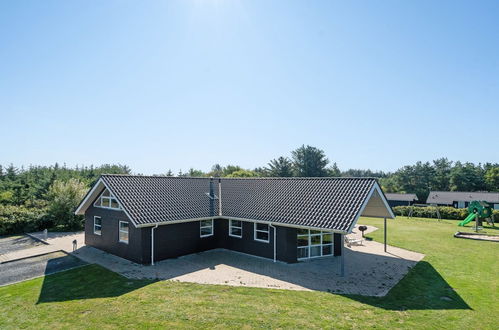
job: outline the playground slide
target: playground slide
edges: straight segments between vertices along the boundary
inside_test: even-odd
[[[463,226],[467,224],[476,218],[477,214],[476,213],[472,213],[467,216],[469,217],[465,217],[467,218],[460,222],[459,222],[458,226]]]

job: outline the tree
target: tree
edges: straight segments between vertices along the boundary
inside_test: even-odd
[[[328,169],[327,167],[328,176],[331,177],[339,177],[341,176],[341,172],[336,163],[335,161]]]
[[[456,191],[470,191],[485,190],[485,182],[482,174],[482,170],[480,165],[476,166],[472,163],[467,162],[463,164],[458,161],[452,169],[450,175],[450,186],[451,190]]]
[[[215,164],[214,166],[213,164],[211,171],[209,172],[209,176],[217,177],[221,177],[223,174],[223,169],[221,165],[219,164]]]
[[[258,173],[255,172],[250,170],[241,169],[236,171],[235,171],[225,177],[235,178],[254,177],[258,177]]]
[[[495,166],[497,167],[492,167],[487,170],[485,174],[485,182],[487,186],[487,190],[492,191],[499,191],[499,166]]]
[[[426,200],[434,177],[434,169],[429,162],[424,163],[418,162],[412,166],[405,166],[394,173],[394,180],[397,192],[415,193],[420,201]]]
[[[329,161],[326,157],[324,151],[314,147],[307,145],[308,146],[302,145],[302,146],[293,151],[292,152],[293,167],[294,175],[298,177],[323,177],[329,175],[326,167],[329,163]]]
[[[206,175],[203,171],[194,169],[195,168],[190,168],[188,173],[186,175],[190,177],[205,177]]]
[[[289,177],[293,176],[293,165],[290,159],[286,157],[279,157],[279,158],[271,160],[268,164],[267,174],[272,177]]]
[[[74,211],[87,192],[87,186],[78,179],[73,178],[66,181],[57,180],[50,186],[48,194],[49,203],[48,206],[48,215],[56,225],[60,225],[69,229],[77,229],[81,228],[83,221],[83,217],[74,215]]]
[[[435,171],[432,187],[433,190],[446,191],[450,190],[450,176],[452,169],[452,161],[450,161],[446,158],[441,158],[433,161],[434,172]]]

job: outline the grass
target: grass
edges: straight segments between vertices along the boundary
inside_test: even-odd
[[[322,292],[304,292],[238,287],[203,285],[165,281],[135,281],[129,280],[96,265],[92,265],[0,288],[0,328],[135,328],[197,327],[210,328],[340,328],[398,328],[497,329],[499,325],[495,313],[497,309],[499,258],[499,243],[452,238],[453,233],[458,230],[457,221],[439,221],[426,219],[407,219],[400,217],[388,224],[388,236],[390,244],[427,254],[425,258],[385,297],[381,298],[330,294]],[[382,227],[382,220],[362,218],[361,223]],[[380,230],[369,235],[376,240],[381,240],[384,233]]]

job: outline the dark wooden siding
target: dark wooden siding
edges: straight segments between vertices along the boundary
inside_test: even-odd
[[[93,205],[87,209],[85,216],[85,244],[133,261],[139,263],[144,263],[142,249],[142,234],[141,229],[135,228],[123,211],[94,207]],[[119,221],[125,221],[129,223],[129,244],[119,242]],[[102,220],[102,231],[101,235],[96,235],[93,230],[94,220],[94,216],[100,216]]]
[[[155,231],[155,261],[182,256],[188,254],[200,252],[216,248],[224,248],[257,256],[273,259],[273,229],[270,227],[270,238],[269,243],[262,242],[254,240],[253,222],[243,222],[242,238],[229,236],[229,221],[224,219],[214,219],[214,235],[209,237],[200,237],[200,226],[199,221],[190,222],[159,226]],[[276,226],[277,234],[276,256],[278,260],[289,262],[296,262],[296,230],[291,228]],[[150,253],[151,248],[150,243],[150,228],[142,228],[147,234],[143,235],[143,249]],[[145,256],[143,259],[150,263],[150,256]]]
[[[388,203],[390,207],[403,206],[408,206],[413,204],[413,202],[405,201],[392,200],[388,200]]]

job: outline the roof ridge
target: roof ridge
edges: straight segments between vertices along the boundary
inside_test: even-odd
[[[377,177],[239,177],[202,177],[180,176],[152,175],[123,174],[101,174],[101,176],[131,177],[150,178],[160,178],[183,179],[211,179],[238,180],[340,180],[377,180]]]

